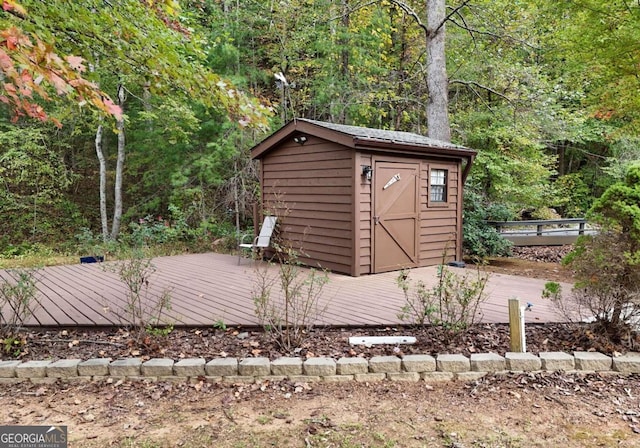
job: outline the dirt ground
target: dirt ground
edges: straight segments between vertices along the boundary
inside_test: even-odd
[[[449,382],[436,384],[379,382],[370,384],[266,383],[251,385],[218,385],[206,383],[123,383],[75,385],[24,385],[0,387],[0,405],[3,410],[3,424],[67,425],[70,447],[223,447],[506,447],[640,447],[640,377],[588,376],[553,374],[514,374],[488,377],[472,383]]]

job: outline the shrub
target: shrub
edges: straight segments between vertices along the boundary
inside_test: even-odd
[[[127,323],[131,328],[137,342],[141,342],[145,335],[158,333],[152,330],[159,327],[172,328],[170,323],[163,320],[163,313],[171,308],[171,295],[169,289],[164,289],[157,298],[150,295],[152,276],[157,271],[151,260],[140,250],[134,250],[128,258],[111,265],[105,265],[105,269],[116,273],[121,281],[127,288],[125,311],[127,315]]]
[[[576,282],[569,299],[556,298],[555,305],[571,321],[592,320],[613,340],[619,340],[627,331],[630,324],[636,323],[640,316],[640,271],[636,264],[630,264],[624,249],[624,236],[615,232],[603,231],[597,235],[580,237],[574,250],[567,258],[565,262],[575,272]]]
[[[315,323],[324,315],[327,305],[321,306],[320,297],[323,289],[329,280],[326,270],[303,267],[299,259],[302,247],[294,248],[291,241],[285,239],[279,230],[291,211],[279,192],[274,192],[274,201],[268,208],[277,218],[278,225],[271,238],[271,245],[275,253],[272,262],[255,265],[255,282],[253,296],[256,316],[265,330],[282,349],[290,352],[297,348],[301,347]]]
[[[12,280],[4,280],[0,286],[0,333],[5,353],[16,356],[20,354],[25,343],[23,338],[19,336],[22,327],[40,305],[36,299],[37,292],[35,274],[35,270],[21,269],[6,271],[12,278]]]
[[[617,340],[627,333],[631,325],[636,325],[640,317],[640,165],[635,165],[629,169],[625,180],[610,186],[600,198],[596,200],[589,214],[589,219],[601,226],[598,234],[584,236],[579,239],[573,252],[567,256],[565,262],[575,271],[576,283],[569,301],[558,303],[559,307],[563,309],[575,319],[592,318],[612,340]]]
[[[326,310],[326,306],[321,306],[319,301],[322,290],[329,280],[326,272],[311,268],[304,268],[299,261],[297,252],[293,249],[280,247],[276,256],[277,263],[270,262],[261,265],[257,264],[255,269],[256,277],[253,294],[253,299],[256,317],[265,330],[282,349],[290,352],[297,348],[301,347],[315,323],[320,319]]]
[[[398,319],[417,325],[429,324],[442,327],[453,335],[463,332],[475,323],[479,315],[479,305],[487,299],[485,289],[489,276],[476,268],[474,274],[466,273],[460,276],[444,265],[440,265],[437,269],[438,282],[430,288],[424,282],[418,281],[414,286],[409,277],[409,272],[405,270],[401,271],[396,280],[399,287],[403,290],[405,298],[405,304],[398,315]]]
[[[465,254],[482,259],[495,256],[510,256],[511,242],[502,237],[498,231],[492,226],[486,223],[489,221],[500,221],[509,220],[512,216],[511,212],[504,206],[488,202],[481,194],[470,190],[465,192],[464,200],[463,221],[463,247]]]

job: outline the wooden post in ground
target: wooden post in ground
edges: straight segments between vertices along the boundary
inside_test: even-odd
[[[510,337],[510,351],[520,353],[524,352],[524,348],[522,343],[523,339],[522,331],[524,331],[521,325],[520,311],[520,301],[516,298],[513,299],[509,299],[509,315]]]

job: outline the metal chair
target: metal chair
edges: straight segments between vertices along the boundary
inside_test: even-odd
[[[255,259],[256,251],[269,247],[271,238],[276,225],[277,219],[275,216],[265,216],[259,235],[255,237],[252,243],[245,243],[241,242],[239,245],[240,252],[238,262],[240,265],[242,251],[250,248]]]

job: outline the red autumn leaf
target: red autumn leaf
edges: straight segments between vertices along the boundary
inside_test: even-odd
[[[13,68],[13,62],[9,56],[1,49],[0,50],[0,71],[1,69],[4,73],[5,72],[10,69]]]
[[[5,44],[9,50],[14,50],[17,48],[18,44],[18,39],[16,36],[12,35],[8,35],[5,39]]]
[[[27,15],[26,11],[22,6],[18,4],[13,0],[3,0],[3,2],[2,7],[4,11],[15,11],[18,15],[25,16]]]
[[[102,101],[105,107],[105,109],[108,113],[112,115],[117,119],[121,119],[122,117],[122,111],[121,107],[115,104],[112,100],[108,98],[104,98]]]
[[[30,87],[24,86],[20,88],[19,92],[21,96],[31,97],[32,95],[32,90]]]
[[[81,63],[85,60],[81,57],[71,55],[66,57],[66,59],[70,66],[75,70],[81,73],[85,71],[86,67]]]
[[[23,70],[20,75],[20,78],[23,83],[32,83],[33,81],[33,79],[29,71],[25,70]]]
[[[5,91],[7,91],[11,96],[11,94],[15,95],[16,91],[16,89],[15,85],[9,83],[5,83],[3,87],[4,87]]]
[[[69,86],[66,81],[56,74],[55,73],[51,73],[49,77],[50,82],[52,83],[56,90],[58,94],[62,95],[68,93],[69,89]]]

